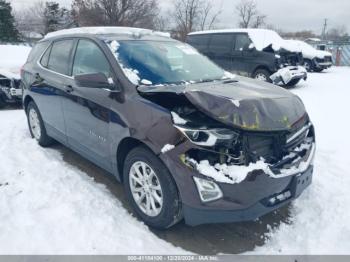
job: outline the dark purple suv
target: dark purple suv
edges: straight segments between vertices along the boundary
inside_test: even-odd
[[[81,28],[60,31],[47,36],[34,47],[22,71],[22,79],[24,88],[23,101],[31,134],[43,147],[48,146],[54,141],[60,142],[111,173],[125,185],[125,192],[137,215],[151,227],[168,228],[184,218],[188,225],[253,220],[288,203],[300,195],[312,180],[315,139],[314,130],[301,100],[288,91],[273,85],[227,73],[186,44],[174,40],[164,34],[142,29],[109,27],[111,28]]]

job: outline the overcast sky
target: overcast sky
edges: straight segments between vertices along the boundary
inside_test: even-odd
[[[350,31],[350,0],[257,0],[259,11],[267,16],[267,23],[273,25],[277,28],[287,31],[296,31],[306,29],[310,29],[317,33],[321,33],[324,20],[326,17],[328,20],[329,28],[345,25],[349,33]],[[235,12],[235,5],[241,1],[239,0],[212,0],[218,8],[222,5],[223,12],[220,19],[220,28],[237,27],[237,18]],[[15,8],[16,9],[24,8],[37,0],[10,0]],[[173,0],[159,0],[160,3],[163,10],[169,9]],[[70,6],[71,0],[55,0],[58,2],[66,6]]]

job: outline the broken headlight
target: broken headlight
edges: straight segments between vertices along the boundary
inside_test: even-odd
[[[210,147],[214,146],[218,143],[222,142],[223,143],[231,143],[233,147],[237,142],[239,137],[239,134],[231,130],[222,128],[214,129],[193,129],[175,125],[176,128],[186,137],[193,143],[200,146]]]

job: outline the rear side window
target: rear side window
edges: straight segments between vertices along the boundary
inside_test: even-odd
[[[70,66],[71,52],[72,49],[74,44],[74,40],[59,40],[61,41],[54,42],[51,48],[49,59],[47,66],[47,68],[58,73],[60,73],[66,75],[70,75],[69,70]]]
[[[42,54],[49,44],[49,42],[39,42],[41,43],[37,43],[32,49],[28,57],[27,62],[31,62],[35,60],[39,59],[39,58]]]
[[[233,41],[233,35],[231,34],[215,34],[217,35],[212,35],[212,36],[209,47],[209,52],[211,52],[215,54],[226,54],[231,53],[232,49]]]
[[[207,50],[208,44],[210,37],[209,35],[193,35],[188,37],[187,42],[198,50],[201,51],[205,51]]]
[[[41,65],[45,67],[49,66],[48,65],[49,58],[52,46],[50,46],[45,52],[42,57],[40,61]]]
[[[101,49],[97,45],[91,41],[87,40],[79,40],[79,41],[75,56],[73,68],[73,75],[87,74],[92,73],[102,73],[106,75],[107,78],[111,76],[110,72],[111,72],[109,63]]]
[[[247,34],[237,34],[236,37],[235,50],[238,51],[242,51],[247,48],[248,48],[251,43],[252,43],[250,39]]]

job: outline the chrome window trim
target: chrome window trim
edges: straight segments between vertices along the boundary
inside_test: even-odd
[[[38,60],[37,61],[37,65],[42,69],[58,75],[61,76],[71,79],[74,79],[74,77],[70,76],[54,71],[43,66],[40,62],[42,58],[48,49],[53,45],[54,42],[55,41],[51,42],[48,46],[43,52],[40,56]]]

